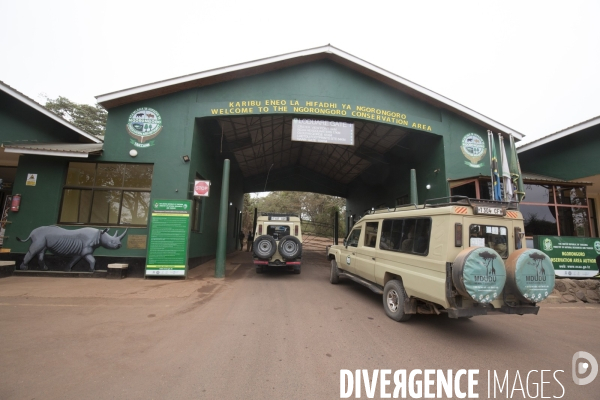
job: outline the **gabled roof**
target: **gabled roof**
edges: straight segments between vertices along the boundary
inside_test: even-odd
[[[188,89],[201,87],[285,68],[322,59],[328,59],[379,81],[429,104],[452,111],[489,129],[512,135],[518,140],[523,138],[522,134],[498,122],[476,112],[439,94],[334,47],[330,45],[319,47],[210,70],[152,83],[101,95],[96,96],[97,101],[107,109]]]
[[[583,130],[600,124],[600,116],[598,116],[593,118],[562,130],[546,136],[526,144],[522,146],[517,149],[517,153],[521,153],[526,151],[551,142],[578,132]]]
[[[1,81],[0,82],[0,90],[42,114],[56,121],[76,133],[95,143],[102,143],[102,140],[78,128],[62,118],[47,109],[28,97]]]

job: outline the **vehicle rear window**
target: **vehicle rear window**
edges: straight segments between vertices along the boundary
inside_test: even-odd
[[[267,235],[268,235],[272,236],[275,240],[279,240],[285,236],[290,235],[290,227],[285,225],[268,225],[267,228]]]
[[[405,219],[387,219],[383,221],[380,245],[380,249],[386,250],[423,255],[427,255],[428,251],[431,227],[431,219],[427,218],[407,218]]]
[[[493,249],[503,258],[508,258],[508,230],[505,226],[482,225],[478,225],[472,224],[469,229],[469,246],[475,246],[488,247]]]

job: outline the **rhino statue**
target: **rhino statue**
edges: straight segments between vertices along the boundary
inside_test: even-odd
[[[121,239],[125,236],[127,229],[119,236],[117,230],[112,237],[107,233],[108,228],[102,230],[94,228],[83,228],[75,230],[69,230],[56,226],[43,226],[35,229],[31,232],[28,238],[23,240],[16,237],[21,242],[26,242],[31,239],[32,242],[20,266],[20,270],[26,270],[30,261],[37,255],[40,264],[44,270],[49,270],[44,261],[44,256],[46,249],[56,255],[67,256],[74,257],[65,271],[70,271],[77,262],[83,258],[89,263],[91,272],[93,272],[95,267],[95,259],[92,254],[100,246],[110,249],[117,249],[121,247]]]

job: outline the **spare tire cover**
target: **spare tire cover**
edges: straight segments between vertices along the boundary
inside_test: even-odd
[[[259,258],[264,259],[268,259],[272,257],[275,253],[277,249],[277,244],[273,237],[266,235],[262,235],[257,238],[253,243],[253,253]]]
[[[302,250],[302,245],[299,239],[294,236],[289,235],[280,239],[278,247],[280,255],[285,259],[288,260],[294,259],[301,256]]]
[[[502,258],[497,252],[490,248],[486,247],[470,247],[460,252],[456,258],[452,266],[452,276],[453,282],[459,293],[470,298],[479,303],[489,303],[501,294],[506,281],[506,271]]]
[[[523,301],[535,303],[539,302],[547,298],[554,288],[555,282],[555,274],[553,265],[549,257],[540,250],[523,248],[512,253],[506,262],[507,276],[507,288],[519,298]]]

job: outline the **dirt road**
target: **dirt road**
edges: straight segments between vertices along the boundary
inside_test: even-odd
[[[530,370],[528,391],[532,397],[543,379],[545,396],[560,396],[564,390],[564,399],[596,399],[600,390],[600,377],[587,386],[576,386],[571,379],[571,358],[576,351],[587,351],[600,360],[600,307],[592,305],[545,305],[538,316],[486,316],[465,320],[451,320],[444,316],[415,316],[407,323],[397,323],[386,317],[381,307],[381,297],[348,280],[335,286],[328,283],[329,270],[323,251],[307,253],[301,275],[276,272],[258,275],[253,269],[249,253],[239,252],[229,257],[226,280],[211,279],[211,265],[199,266],[186,281],[150,280],[128,278],[120,281],[107,280],[11,277],[0,280],[0,336],[2,340],[0,363],[0,399],[256,399],[275,398],[298,399],[331,399],[340,397],[340,370],[366,369],[370,375],[376,370],[453,369],[479,369],[475,391],[482,398],[488,398],[488,371],[495,371],[503,379],[508,370],[508,383],[512,389],[518,373],[524,387]],[[512,398],[524,398],[518,386]],[[506,389],[495,398],[506,398]],[[381,396],[378,386],[374,397]],[[362,398],[367,398],[363,384]]]

